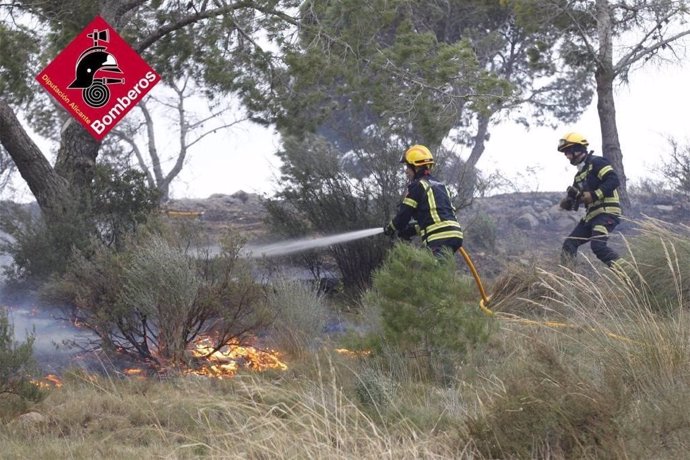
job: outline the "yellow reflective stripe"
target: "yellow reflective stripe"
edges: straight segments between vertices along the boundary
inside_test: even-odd
[[[613,170],[613,169],[609,164],[601,169],[597,175],[597,176],[601,181],[605,175]]]
[[[601,214],[606,213],[618,216],[621,215],[621,211],[620,207],[601,207],[587,212],[586,216],[584,217],[584,221],[587,222],[593,218]]]
[[[403,204],[407,205],[413,208],[417,208],[418,204],[415,200],[406,197],[406,198],[403,199]]]
[[[598,199],[601,200],[603,197],[604,199],[604,194],[602,190],[600,189],[598,189],[594,192]]]
[[[604,203],[613,204],[620,204],[620,201],[618,197],[616,196],[612,197],[606,197],[603,201]]]
[[[429,203],[430,213],[433,221],[437,223],[442,221],[439,216],[437,209],[433,192],[433,188],[428,187],[426,188],[427,194],[427,198]]]
[[[441,239],[452,238],[463,238],[463,232],[456,230],[450,230],[452,231],[441,232],[431,235],[426,239],[426,243],[433,241]]]
[[[606,227],[602,225],[595,225],[592,230],[596,232],[603,233],[601,234],[607,235],[608,233],[608,231]]]
[[[592,170],[593,166],[590,164],[587,168],[582,171],[575,176],[575,182],[582,182]]]
[[[440,228],[447,227],[454,227],[461,228],[460,224],[458,222],[450,220],[446,220],[448,221],[444,221],[427,226],[424,230],[425,233],[429,233]]]

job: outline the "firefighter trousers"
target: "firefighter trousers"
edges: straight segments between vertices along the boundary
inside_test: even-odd
[[[615,260],[619,259],[619,255],[607,245],[608,241],[608,235],[620,222],[618,217],[610,214],[601,214],[586,222],[583,220],[580,221],[563,243],[561,255],[561,263],[566,266],[572,264],[576,256],[579,246],[589,242],[592,250],[596,257],[610,267]]]

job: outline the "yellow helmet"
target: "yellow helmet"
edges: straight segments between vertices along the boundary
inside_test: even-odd
[[[413,145],[405,152],[400,162],[416,167],[421,166],[430,166],[434,164],[433,156],[430,151],[426,146],[422,145]]]
[[[564,135],[561,139],[559,139],[557,150],[560,152],[564,152],[568,149],[574,146],[581,146],[581,150],[586,151],[588,146],[588,142],[585,137],[581,134],[574,132],[569,132]]]

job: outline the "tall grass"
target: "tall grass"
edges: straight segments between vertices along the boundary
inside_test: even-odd
[[[27,426],[15,420],[0,427],[4,458],[45,457],[68,458],[118,457],[213,458],[393,458],[686,458],[690,447],[690,331],[686,305],[690,258],[681,228],[668,226],[661,233],[658,222],[643,223],[639,235],[627,241],[629,249],[623,270],[610,270],[597,261],[584,263],[575,271],[562,268],[514,268],[508,275],[496,314],[498,327],[485,345],[454,356],[453,368],[440,379],[425,378],[419,362],[407,351],[391,345],[357,357],[335,354],[325,340],[322,348],[300,346],[302,353],[285,373],[241,374],[227,382],[188,377],[163,381],[127,381],[74,375],[34,408],[48,418]],[[321,308],[317,298],[288,286],[276,298],[279,305],[295,304],[298,324]],[[384,327],[376,321],[369,324],[369,332]],[[304,301],[313,307],[300,310]]]

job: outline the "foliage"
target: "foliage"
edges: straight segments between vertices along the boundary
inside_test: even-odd
[[[33,343],[36,337],[32,334],[28,335],[24,343],[15,343],[13,327],[9,320],[7,311],[3,307],[0,311],[0,400],[9,395],[14,395],[24,400],[37,402],[46,395],[31,381],[36,377],[37,369],[33,356]]]
[[[284,163],[281,169],[283,189],[277,193],[276,199],[267,201],[265,205],[268,212],[268,222],[277,233],[292,237],[303,237],[314,233],[331,234],[383,226],[382,215],[390,214],[392,205],[384,199],[380,183],[350,178],[343,170],[337,150],[322,138],[309,136],[302,141],[294,138],[286,139],[284,151],[279,154]],[[354,292],[364,289],[370,285],[371,272],[381,263],[388,242],[380,238],[369,238],[335,246],[329,249],[329,253],[333,258],[341,274],[344,287]],[[317,264],[311,260],[312,267]]]
[[[682,144],[675,139],[669,137],[668,142],[671,148],[670,157],[662,166],[662,172],[669,181],[672,189],[686,195],[690,194],[690,144],[686,143]]]
[[[281,352],[287,353],[294,357],[301,357],[308,353],[309,349],[313,342],[323,331],[326,321],[327,312],[323,297],[314,289],[298,281],[291,281],[282,278],[270,283],[267,295],[267,309],[275,315],[269,332],[271,340]]]
[[[208,336],[217,350],[233,338],[242,341],[269,320],[257,307],[262,291],[252,279],[248,269],[238,257],[241,242],[236,235],[229,235],[217,256],[202,249],[182,233],[169,232],[148,234],[128,243],[124,251],[116,252],[100,246],[88,258],[79,252],[73,257],[66,273],[51,289],[52,296],[60,296],[76,307],[76,315],[81,323],[98,335],[104,348],[128,353],[136,358],[177,365],[186,360],[185,352],[193,341],[202,335]]]
[[[142,173],[131,169],[118,172],[107,166],[98,166],[92,186],[94,191],[88,212],[84,212],[76,206],[69,206],[59,220],[53,220],[49,226],[46,219],[36,210],[20,205],[11,205],[0,221],[0,228],[12,238],[2,243],[2,250],[13,258],[13,265],[6,268],[6,274],[11,280],[35,282],[45,280],[52,274],[60,274],[65,270],[66,264],[75,249],[86,252],[97,242],[120,249],[126,236],[136,232],[139,226],[146,222],[158,205],[158,192],[146,186]]]
[[[129,234],[135,233],[139,226],[145,224],[150,216],[158,208],[159,192],[156,188],[149,188],[145,180],[145,174],[133,169],[129,169],[117,171],[108,165],[101,165],[96,168],[96,172],[93,184],[93,195],[94,199],[91,214],[97,223],[99,239],[107,246],[122,247],[124,238]]]
[[[484,316],[476,305],[474,287],[468,279],[459,277],[456,271],[456,260],[449,254],[441,259],[435,258],[430,251],[399,243],[389,254],[383,266],[376,272],[372,289],[368,294],[366,302],[380,310],[383,340],[402,352],[429,362],[442,358],[448,352],[462,354],[487,341],[491,332],[491,320]]]
[[[0,220],[0,229],[10,236],[1,243],[0,250],[12,257],[12,264],[4,267],[4,273],[10,283],[19,284],[26,282],[31,283],[45,281],[53,274],[62,272],[65,268],[66,263],[75,247],[85,249],[89,246],[88,235],[84,235],[87,224],[80,215],[74,212],[73,208],[69,208],[63,219],[51,226],[46,225],[45,221],[36,209],[12,203]]]

